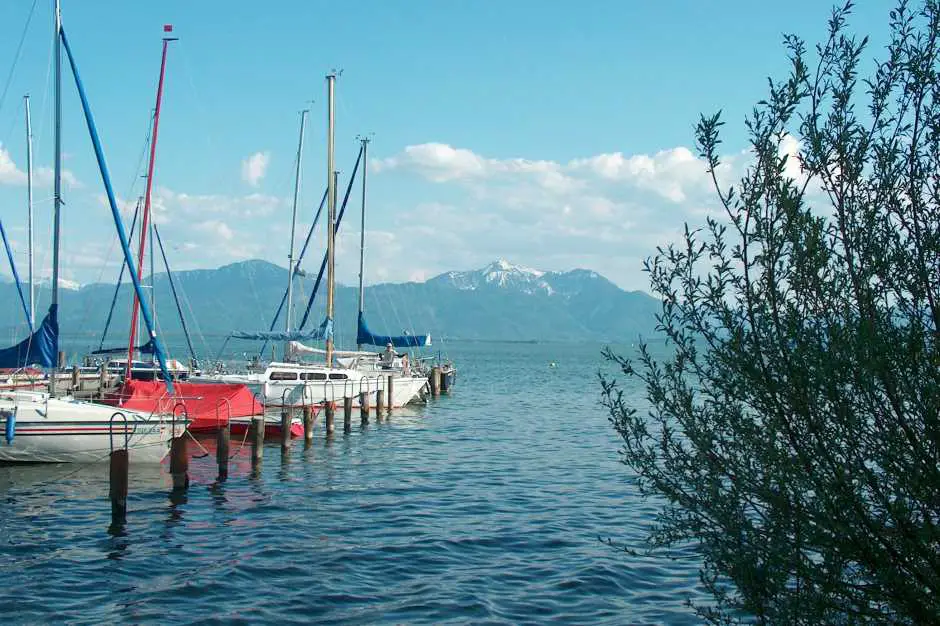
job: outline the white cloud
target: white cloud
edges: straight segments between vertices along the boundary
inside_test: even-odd
[[[257,152],[251,155],[242,161],[241,174],[243,180],[253,187],[257,187],[259,183],[264,177],[270,161],[270,152],[266,151],[262,152]]]
[[[19,170],[9,153],[0,142],[0,184],[19,185],[26,183],[26,175],[23,171]]]

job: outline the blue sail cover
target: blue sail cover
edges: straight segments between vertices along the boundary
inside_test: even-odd
[[[373,334],[366,325],[362,312],[359,312],[356,344],[380,346],[384,346],[390,343],[396,347],[414,347],[431,346],[431,341],[430,335],[414,335],[392,336],[385,336]]]
[[[7,368],[18,368],[33,365],[38,365],[44,367],[54,367],[57,363],[59,329],[57,319],[57,305],[51,305],[47,314],[37,330],[17,345],[0,350],[0,367]]]
[[[310,330],[276,331],[258,331],[254,332],[244,331],[236,331],[230,334],[230,337],[238,339],[274,341],[292,341],[315,340],[322,340],[332,336],[333,332],[333,324],[332,319],[326,318],[318,328]]]

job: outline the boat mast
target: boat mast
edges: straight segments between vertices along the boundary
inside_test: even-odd
[[[327,76],[328,105],[327,160],[328,182],[328,212],[327,235],[327,289],[326,316],[328,320],[332,320],[334,312],[334,248],[336,205],[336,191],[334,167],[334,124],[335,120],[334,111],[334,96],[336,72],[332,71]],[[325,344],[326,356],[326,366],[331,368],[333,352],[333,337],[330,333],[326,338]]]
[[[25,111],[27,158],[27,198],[28,220],[27,224],[28,238],[28,271],[29,293],[29,322],[31,328],[35,326],[34,285],[33,271],[34,265],[33,242],[33,205],[32,172],[32,141],[30,107],[30,97],[27,93],[24,97]]]
[[[164,37],[163,42],[161,64],[155,106],[145,195],[144,208],[141,225],[137,267],[138,273],[138,281],[142,281],[144,257],[149,227],[149,219],[156,147],[158,135],[158,130],[167,55],[168,43],[177,39],[173,37]],[[140,303],[135,290],[129,335],[128,354],[125,375],[126,380],[131,380],[131,371],[135,348],[138,314]],[[163,27],[165,32],[172,32],[172,26],[167,25]]]
[[[295,181],[293,197],[288,266],[287,308],[285,319],[285,332],[289,333],[291,329],[292,297],[293,288],[295,232],[297,209],[301,180],[303,147],[306,118],[309,110],[304,108],[301,112],[301,119],[296,161]],[[288,355],[289,340],[285,343],[284,354],[285,361]]]
[[[60,231],[61,191],[61,42],[60,34],[61,30],[61,14],[59,0],[54,0],[54,138],[54,204],[53,227],[53,247],[51,297],[50,311],[57,315]],[[58,353],[50,374],[50,396],[55,396],[55,384],[58,367]]]
[[[370,141],[369,137],[364,137],[360,139],[362,146],[362,157],[363,161],[362,184],[361,219],[360,242],[359,288],[358,309],[358,316],[361,317],[364,309],[364,264],[365,230],[366,196],[367,160],[367,148]],[[357,344],[357,350],[362,350],[362,344]]]

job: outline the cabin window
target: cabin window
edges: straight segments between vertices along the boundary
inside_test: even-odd
[[[338,373],[330,373],[329,376],[330,380],[345,380],[349,378],[346,374]]]
[[[310,373],[301,373],[301,380],[326,380],[327,377],[325,373],[321,372],[314,372]]]
[[[281,371],[272,371],[269,376],[269,380],[284,381],[297,380],[297,372]]]

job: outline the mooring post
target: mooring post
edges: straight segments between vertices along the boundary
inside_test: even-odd
[[[387,412],[391,414],[394,404],[394,376],[390,374],[387,378]]]
[[[343,401],[344,420],[351,420],[352,415],[353,411],[353,398],[350,396],[344,396]]]
[[[102,363],[99,368],[99,394],[102,399],[105,395],[106,389],[108,384],[108,380],[107,363]]]
[[[370,395],[367,391],[363,391],[359,393],[360,412],[360,416],[363,421],[368,421],[369,416],[370,412]]]
[[[385,398],[385,390],[380,389],[376,391],[376,419],[380,421],[384,410]]]
[[[308,447],[312,444],[313,436],[313,411],[311,405],[305,405],[303,408],[304,438],[306,447]]]
[[[430,384],[431,392],[432,396],[436,397],[440,395],[440,388],[441,368],[438,366],[434,366],[431,371],[431,375],[429,380]]]
[[[188,488],[189,484],[188,467],[189,461],[187,441],[185,431],[184,434],[179,436],[173,437],[171,441],[170,458],[170,472],[172,476],[174,490],[183,490]]]
[[[111,450],[110,457],[110,484],[109,495],[111,502],[112,524],[119,525],[126,523],[128,488],[129,458],[127,449]]]
[[[324,407],[325,413],[325,426],[326,436],[331,437],[334,430],[335,412],[335,402],[331,400],[326,402]]]
[[[218,475],[218,480],[222,481],[226,479],[228,475],[228,466],[230,450],[231,426],[230,421],[226,421],[225,425],[220,427],[217,434],[217,461],[219,474]]]
[[[255,466],[261,463],[263,459],[263,452],[265,424],[265,419],[263,414],[259,415],[252,416],[252,465]]]
[[[440,374],[439,385],[440,391],[443,395],[449,393],[449,388],[448,373],[441,369]]]
[[[346,406],[345,402],[346,398],[344,396],[343,428],[345,433],[351,432],[351,410],[348,412],[345,410]]]
[[[292,411],[286,408],[281,413],[281,444],[282,454],[288,453],[290,449],[291,435]]]

